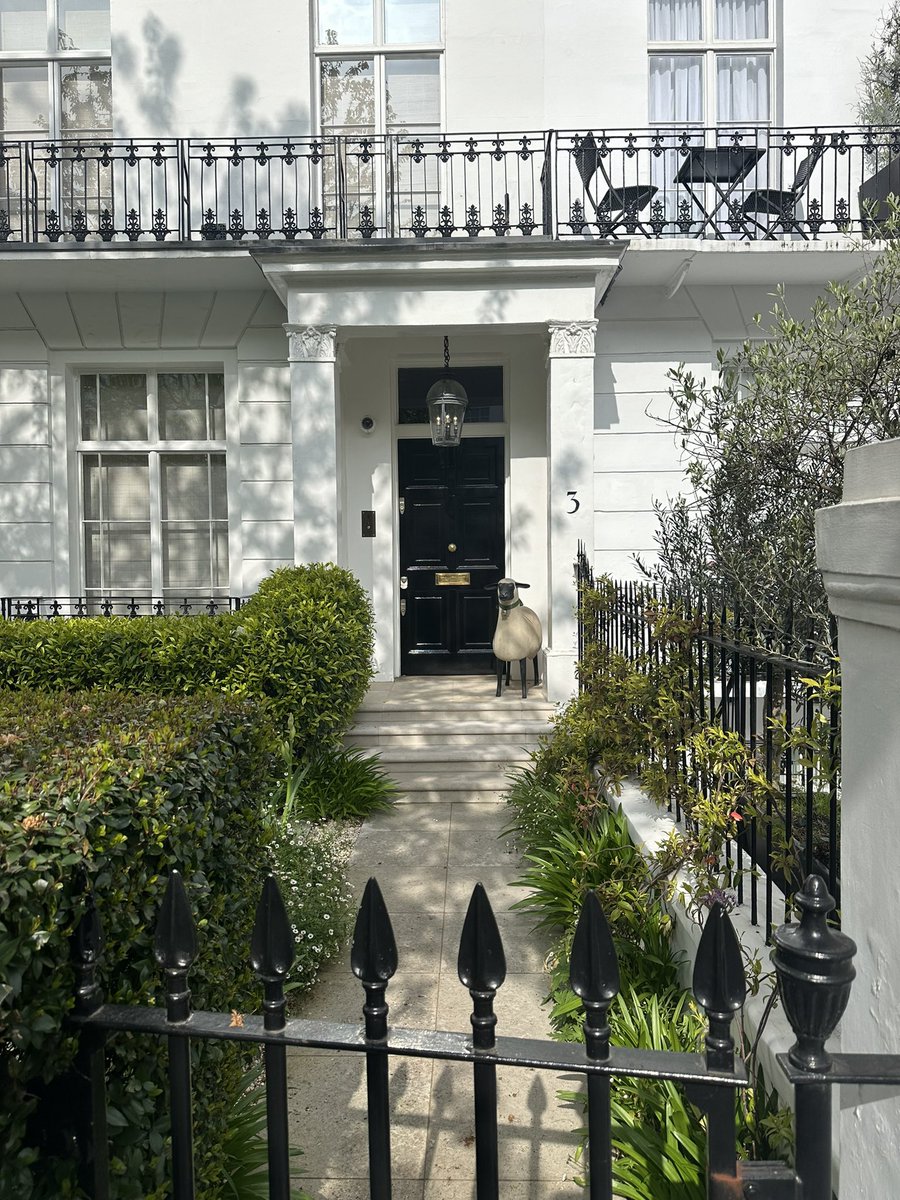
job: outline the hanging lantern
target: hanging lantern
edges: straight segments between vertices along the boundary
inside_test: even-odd
[[[445,374],[429,389],[426,399],[429,415],[432,441],[435,446],[459,446],[468,399],[465,390],[461,384],[450,375],[449,352],[449,338],[444,336],[444,362]]]

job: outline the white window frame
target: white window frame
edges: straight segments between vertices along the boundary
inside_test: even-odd
[[[776,104],[779,93],[777,75],[776,0],[768,0],[768,37],[761,39],[745,40],[715,39],[715,0],[701,0],[701,38],[694,41],[654,41],[649,38],[649,0],[645,0],[648,25],[648,87],[649,83],[649,57],[656,55],[679,55],[703,58],[703,111],[701,121],[689,126],[713,129],[731,124],[717,118],[717,56],[764,54],[770,59],[768,120],[761,122],[741,122],[742,127],[752,124],[764,128],[776,125]],[[654,127],[681,127],[686,123],[673,121],[654,122]]]
[[[47,24],[47,39],[44,49],[7,50],[0,47],[0,68],[31,67],[44,67],[47,73],[48,119],[48,130],[12,130],[9,134],[0,128],[0,140],[59,141],[64,137],[61,126],[61,67],[72,65],[78,66],[103,65],[112,69],[111,47],[92,49],[67,50],[59,48],[59,29],[57,0],[46,0]],[[113,132],[110,126],[109,135]]]
[[[163,585],[162,504],[160,473],[160,456],[165,454],[188,455],[221,455],[225,461],[228,512],[225,521],[229,551],[228,582],[202,590],[186,589],[184,595],[208,598],[228,595],[231,591],[234,570],[232,528],[232,492],[229,469],[228,429],[234,423],[228,400],[228,371],[220,365],[200,365],[167,362],[154,367],[107,364],[100,366],[79,366],[73,369],[75,468],[73,473],[78,551],[77,557],[79,586],[76,594],[87,595],[85,536],[84,474],[83,463],[85,455],[146,454],[148,461],[151,582],[149,592],[154,599],[163,598],[167,592]],[[158,375],[171,373],[221,374],[223,378],[226,438],[205,440],[164,440],[159,437]],[[147,440],[125,439],[105,440],[87,439],[82,436],[81,403],[81,378],[102,374],[139,374],[147,377],[148,435]],[[100,595],[114,590],[101,585]],[[169,598],[174,602],[182,593],[172,593]]]

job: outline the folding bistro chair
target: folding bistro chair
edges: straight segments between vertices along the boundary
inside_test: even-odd
[[[797,206],[807,188],[814,169],[824,152],[824,144],[814,147],[805,158],[800,161],[792,185],[787,189],[775,189],[769,188],[755,189],[747,194],[741,207],[741,215],[750,217],[751,212],[776,217],[774,221],[767,224],[751,219],[751,224],[764,231],[767,238],[773,238],[780,225],[784,232],[796,231],[805,240],[809,240],[797,216]]]
[[[612,233],[622,225],[639,225],[638,216],[649,204],[659,189],[651,184],[626,185],[621,187],[614,186],[606,168],[604,158],[596,143],[593,135],[590,131],[572,152],[576,168],[584,186],[586,196],[595,213],[601,232]],[[595,201],[591,193],[590,184],[599,170],[608,189],[599,201]]]

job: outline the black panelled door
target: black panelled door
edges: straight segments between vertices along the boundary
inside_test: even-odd
[[[495,595],[484,590],[504,575],[504,442],[501,437],[464,438],[458,447],[438,448],[426,439],[401,439],[398,443],[399,493],[401,502],[400,533],[401,669],[403,675],[489,673],[492,669],[492,641],[496,609]]]

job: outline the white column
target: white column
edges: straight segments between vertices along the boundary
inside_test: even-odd
[[[841,1028],[841,1048],[845,1053],[900,1053],[900,762],[900,439],[853,449],[847,455],[842,503],[817,513],[817,559],[823,574],[831,609],[839,619],[839,650],[842,666],[842,793],[841,832],[842,928],[857,942],[856,977]],[[900,1145],[900,1099],[853,1105],[856,1095],[842,1095],[840,1154],[841,1200],[865,1200],[896,1195]]]
[[[577,635],[573,573],[578,541],[583,540],[590,558],[594,542],[593,459],[594,346],[597,321],[548,322],[550,341],[548,361],[547,431],[548,478],[548,617],[546,633],[547,657],[546,669],[548,696],[553,700],[566,700],[576,688]]]
[[[291,366],[291,396],[293,487],[294,557],[296,564],[324,561],[338,562],[341,494],[338,479],[338,454],[339,404],[336,355],[337,326],[301,326],[286,324],[284,328],[289,337],[289,359]]]

